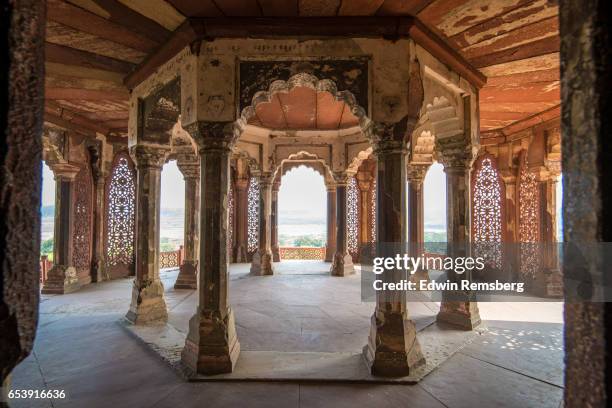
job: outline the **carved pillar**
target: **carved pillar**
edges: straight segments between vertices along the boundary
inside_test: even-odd
[[[94,195],[95,199],[93,211],[92,257],[92,282],[100,282],[104,280],[110,279],[105,270],[105,249],[104,244],[105,234],[106,208],[106,180],[107,174],[105,170],[105,164],[100,156],[102,150],[97,146],[91,146],[89,149],[91,159],[92,173],[95,191]]]
[[[260,176],[260,203],[259,246],[258,250],[254,253],[250,273],[261,276],[273,274],[271,240],[272,189],[273,180],[271,175],[267,174]]]
[[[196,246],[199,238],[198,234],[199,210],[199,186],[200,168],[197,155],[187,157],[178,157],[177,164],[179,169],[183,175],[185,183],[185,205],[184,228],[184,258],[179,270],[178,276],[174,286],[175,289],[197,289],[197,265]]]
[[[131,305],[126,317],[131,322],[136,324],[162,323],[167,321],[167,312],[164,294],[164,288],[159,276],[159,253],[161,172],[168,150],[150,146],[137,145],[132,148],[131,154],[136,164],[137,174],[136,203],[135,256],[135,277],[133,285]]]
[[[73,265],[72,253],[73,221],[74,216],[72,195],[74,194],[74,180],[79,171],[79,167],[68,164],[58,164],[51,166],[54,172],[56,183],[55,211],[54,228],[54,252],[53,265],[42,288],[41,293],[46,294],[62,294],[77,291],[80,287],[76,270]]]
[[[347,197],[348,175],[343,172],[335,174],[336,187],[336,220],[337,224],[336,233],[336,251],[332,263],[330,272],[332,276],[338,276],[343,277],[355,273],[353,262],[348,250],[348,243],[346,230],[347,220]]]
[[[417,368],[425,364],[425,360],[419,345],[415,323],[410,319],[406,304],[406,293],[402,291],[377,291],[376,296],[376,308],[371,320],[371,327],[368,343],[364,348],[364,355],[373,375],[388,376],[408,376]],[[377,176],[377,241],[378,245],[377,256],[394,256],[404,250],[406,239],[406,196],[405,191],[407,147],[401,136],[395,136],[392,125],[377,129],[375,151],[378,159]],[[398,282],[405,277],[405,270],[386,270],[379,278],[386,282]]]
[[[457,257],[470,256],[469,247],[471,226],[470,221],[470,185],[469,181],[471,165],[471,159],[468,148],[460,141],[460,146],[441,152],[447,183],[447,238],[449,251],[448,256]],[[476,301],[470,301],[470,294],[461,292],[461,300],[452,300],[453,294],[444,291],[440,310],[437,316],[438,322],[450,324],[470,331],[481,323],[478,307]],[[463,275],[459,276],[452,271],[448,271],[448,278],[452,281],[470,277]]]
[[[248,191],[249,181],[248,177],[243,177],[235,179],[235,191],[236,195],[235,200],[236,213],[235,220],[236,226],[235,231],[236,231],[234,247],[234,258],[235,262],[240,263],[248,262],[247,256],[248,240]]]
[[[542,267],[533,283],[535,294],[548,297],[559,297],[563,295],[563,278],[559,267],[558,258],[557,226],[556,191],[559,173],[552,173],[539,183],[540,187],[540,232],[542,259]]]
[[[271,248],[272,252],[273,262],[281,262],[280,251],[278,241],[278,193],[280,186],[280,180],[276,180],[278,181],[274,181],[272,188],[272,195],[271,218]]]
[[[408,215],[407,220],[409,251],[415,256],[419,256],[425,251],[424,244],[424,211],[423,184],[429,165],[409,164],[407,168],[408,190]],[[428,271],[422,268],[413,275],[414,279],[418,280],[429,279]]]
[[[189,330],[181,357],[182,361],[188,369],[201,374],[215,374],[232,372],[241,348],[237,338],[233,312],[229,304],[228,295],[229,266],[227,249],[228,219],[227,203],[230,177],[230,150],[235,140],[232,130],[232,122],[196,122],[186,128],[198,145],[200,157],[200,233],[202,238],[199,244],[198,304],[196,312],[189,321]]]
[[[337,248],[336,244],[337,230],[336,220],[337,212],[336,208],[337,198],[337,187],[335,183],[329,183],[327,186],[327,240],[326,249],[325,262],[332,262]]]

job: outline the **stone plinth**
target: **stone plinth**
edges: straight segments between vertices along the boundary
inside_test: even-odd
[[[75,267],[63,265],[54,265],[48,273],[47,278],[41,291],[42,294],[64,294],[77,291],[80,287]]]

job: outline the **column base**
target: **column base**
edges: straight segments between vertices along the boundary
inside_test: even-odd
[[[224,317],[220,311],[199,311],[190,319],[189,330],[181,356],[182,363],[194,373],[209,375],[231,373],[234,368],[240,352],[240,346],[236,333],[234,316],[232,310],[229,306]]]
[[[261,276],[272,275],[274,274],[272,262],[272,252],[262,252],[258,250],[258,251],[253,254],[252,264],[251,265],[250,272],[252,275]]]
[[[132,297],[130,308],[126,315],[127,320],[134,324],[163,324],[167,322],[168,315],[164,295],[164,288],[161,281],[158,280],[154,281],[146,281],[138,284],[135,280],[133,284]]]
[[[333,276],[344,277],[355,273],[355,270],[352,258],[350,254],[344,254],[337,252],[334,257],[331,265],[330,274]]]
[[[443,301],[439,312],[437,315],[437,322],[439,323],[451,325],[464,330],[472,330],[479,326],[481,322],[477,302]]]
[[[241,245],[234,248],[234,262],[239,263],[244,263],[248,262],[248,256],[246,248]]]
[[[179,271],[174,287],[176,289],[197,289],[197,261],[184,261],[182,265],[180,266]]]
[[[105,280],[109,280],[111,278],[110,277],[106,275],[106,272],[104,268],[105,262],[103,259],[97,259],[92,262],[92,282],[101,282]]]
[[[405,313],[383,313],[376,310],[371,319],[371,328],[368,343],[363,349],[363,355],[371,371],[371,375],[389,377],[401,377],[411,375],[417,369],[425,365],[425,360],[416,336],[416,327],[414,322],[406,318]]]
[[[280,253],[280,249],[277,245],[276,247],[272,247],[272,261],[275,262],[280,262],[281,260]]]
[[[72,266],[60,265],[55,265],[48,271],[47,278],[41,290],[41,294],[64,294],[73,292],[78,290],[81,286],[79,282],[76,269]]]

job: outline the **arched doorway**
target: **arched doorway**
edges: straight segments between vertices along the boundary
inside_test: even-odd
[[[282,176],[278,193],[278,243],[280,251],[280,260],[314,260],[323,261],[327,242],[326,231],[326,213],[327,203],[326,190],[323,176],[313,169],[304,165],[290,169]]]

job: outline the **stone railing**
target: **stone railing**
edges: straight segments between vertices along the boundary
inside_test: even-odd
[[[325,247],[279,247],[281,260],[323,260],[325,257]]]
[[[42,285],[46,281],[48,272],[52,268],[53,264],[50,260],[49,260],[47,255],[42,255],[40,258],[40,282]]]
[[[184,257],[184,249],[182,245],[178,249],[174,251],[160,252],[159,261],[159,269],[168,268],[175,268],[180,266]]]

